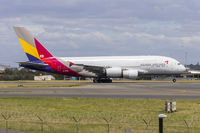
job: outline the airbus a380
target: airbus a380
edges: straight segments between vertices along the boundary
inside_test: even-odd
[[[109,56],[87,57],[55,57],[24,27],[13,27],[23,48],[29,60],[30,61],[24,62],[19,62],[19,65],[26,68],[60,74],[69,76],[82,77],[88,77],[93,78],[95,83],[106,82],[112,82],[112,78],[121,78],[134,79],[138,78],[142,76],[153,75],[178,75],[185,72],[186,68],[182,64],[176,60],[172,58],[163,56]],[[174,78],[173,81],[177,81]]]

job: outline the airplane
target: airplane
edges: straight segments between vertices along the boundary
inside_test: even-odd
[[[13,27],[23,48],[29,60],[25,62],[18,62],[21,67],[42,71],[59,74],[76,77],[86,77],[93,78],[93,83],[111,83],[113,78],[117,78],[136,79],[143,76],[154,75],[169,75],[174,76],[179,75],[185,72],[186,68],[180,62],[175,59],[169,57],[161,56],[108,56],[86,57],[55,57],[24,27]],[[176,78],[173,78],[171,81],[176,82]]]

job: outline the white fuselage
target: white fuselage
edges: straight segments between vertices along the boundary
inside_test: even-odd
[[[144,74],[178,74],[183,73],[186,69],[185,67],[176,60],[172,58],[168,57],[160,56],[101,56],[97,57],[74,57],[60,58],[61,60],[68,61],[72,62],[76,64],[81,64],[85,65],[101,67],[108,68],[112,67],[113,68],[120,67],[121,69],[125,69],[132,70],[130,69],[137,70]]]

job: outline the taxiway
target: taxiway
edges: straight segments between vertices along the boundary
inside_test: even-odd
[[[14,97],[86,97],[91,98],[89,97],[108,98],[142,98],[149,99],[147,98],[164,99],[200,99],[200,82],[179,82],[175,83],[167,82],[147,82],[143,81],[145,82],[127,82],[105,83],[101,83],[97,84],[84,82],[77,83],[79,82],[72,83],[68,82],[58,83],[61,84],[81,84],[81,86],[75,87],[55,87],[51,88],[43,87],[38,87],[34,88],[30,87],[24,88],[26,87],[16,87],[0,88],[0,96],[3,97],[11,96]],[[23,83],[26,84],[51,84],[49,83]],[[53,84],[59,84],[57,83],[50,83]],[[16,84],[17,86],[17,83],[13,83],[11,84]],[[0,84],[4,84],[5,83],[0,83]]]

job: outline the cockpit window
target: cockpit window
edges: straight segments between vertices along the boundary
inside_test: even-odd
[[[178,63],[178,65],[181,65],[181,63]]]

